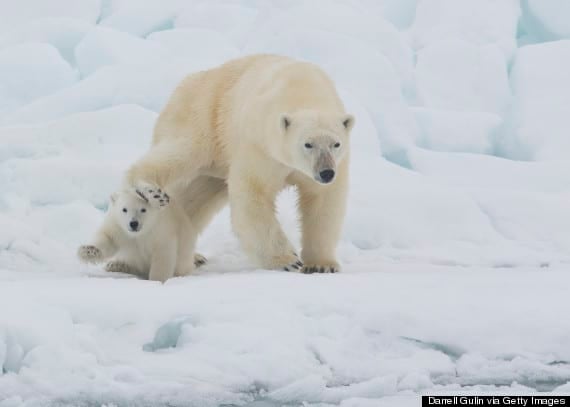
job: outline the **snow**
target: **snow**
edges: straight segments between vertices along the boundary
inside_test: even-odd
[[[567,153],[570,147],[570,140],[567,129],[570,124],[570,94],[566,91],[570,85],[570,40],[565,40],[547,43],[525,46],[518,50],[512,70],[511,79],[515,100],[511,121],[513,126],[512,133],[513,140],[509,145],[511,149],[509,153],[517,158],[534,159],[567,159]]]
[[[479,0],[277,1],[249,0],[186,1],[116,0],[72,2],[67,0],[0,2],[0,326],[0,407],[89,405],[305,407],[417,407],[419,394],[494,394],[567,393],[570,385],[569,326],[562,321],[570,303],[567,292],[570,257],[570,138],[570,41],[566,40],[563,12],[553,14],[554,1]],[[274,52],[317,63],[331,75],[347,108],[357,118],[352,134],[351,182],[348,211],[338,253],[344,272],[334,275],[303,275],[257,269],[245,256],[231,230],[228,207],[217,216],[198,241],[198,248],[210,261],[192,276],[172,279],[162,285],[80,264],[75,254],[78,245],[87,242],[102,220],[111,193],[119,186],[124,170],[148,149],[156,116],[183,76],[253,52]],[[278,197],[278,219],[296,247],[300,241],[294,191],[286,190]]]
[[[563,0],[523,0],[521,4],[523,5],[524,17],[523,21],[526,31],[544,41],[549,40],[567,39],[570,38],[570,22],[569,18],[570,12],[570,3]]]
[[[480,46],[457,40],[445,40],[426,47],[418,52],[416,70],[417,90],[419,99],[428,107],[452,110],[489,112],[501,114],[508,106],[510,97],[509,81],[504,57],[498,48],[494,45]]]
[[[98,27],[87,34],[77,46],[75,51],[75,55],[78,67],[83,76],[88,76],[102,67],[105,66],[128,62],[134,64],[144,64],[148,61],[152,61],[165,58],[166,56],[162,49],[156,44],[144,40],[127,33],[122,32],[112,29],[102,27]]]
[[[486,154],[492,152],[494,139],[503,122],[502,118],[496,114],[475,111],[471,112],[460,112],[423,108],[412,108],[422,133],[417,144],[421,147],[439,151],[460,152],[468,152]]]
[[[41,0],[20,0],[16,1],[8,0],[0,0],[0,7],[2,11],[0,15],[0,34],[16,29],[21,25],[43,18],[68,18],[89,23],[95,23],[99,16],[101,4],[101,0],[82,0],[80,3],[75,0],[51,0],[48,2]]]
[[[25,44],[30,42],[47,43],[52,45],[57,48],[62,57],[69,63],[75,65],[75,60],[74,51],[77,44],[93,26],[88,23],[69,18],[41,18],[25,24],[20,27],[0,36],[0,49],[13,45]]]
[[[61,89],[72,85],[77,79],[77,75],[73,68],[63,59],[55,48],[49,44],[32,42],[0,49],[0,116],[27,104],[40,97],[52,94]]]
[[[521,13],[519,1],[515,0],[419,0],[412,29],[412,34],[414,47],[419,50],[424,47],[443,40],[452,39],[467,41],[479,45],[496,45],[501,49],[506,57],[510,58],[516,47],[515,35],[517,30],[517,23]]]

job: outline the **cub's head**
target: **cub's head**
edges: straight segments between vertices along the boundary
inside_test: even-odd
[[[280,129],[283,135],[284,151],[278,152],[285,163],[312,178],[319,183],[326,184],[333,182],[336,176],[337,168],[349,150],[349,135],[354,123],[353,115],[346,114],[326,114],[306,111],[292,114],[285,114],[280,117]]]
[[[120,191],[112,194],[110,200],[110,210],[115,220],[126,233],[131,236],[136,236],[147,231],[151,228],[157,217],[159,209],[152,208],[146,199],[142,196],[140,196],[134,192],[126,191]]]

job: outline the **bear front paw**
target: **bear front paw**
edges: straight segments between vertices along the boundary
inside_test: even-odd
[[[103,258],[101,250],[95,246],[91,245],[84,245],[79,247],[77,254],[80,260],[87,263],[95,263],[102,262]]]
[[[158,186],[145,183],[141,183],[135,187],[135,193],[140,197],[154,207],[163,207],[169,204],[170,200],[169,195]]]
[[[207,261],[206,257],[200,254],[196,253],[194,255],[194,264],[196,268],[197,268],[206,264],[207,262]]]
[[[106,264],[105,269],[107,272],[118,273],[123,273],[127,274],[138,275],[137,276],[141,274],[138,269],[124,262],[120,261],[111,261]]]
[[[323,265],[311,264],[306,264],[301,270],[301,272],[305,274],[322,273],[336,273],[340,271],[340,268],[338,264],[327,264]]]

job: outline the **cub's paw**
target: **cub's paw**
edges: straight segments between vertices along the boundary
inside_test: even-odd
[[[135,186],[135,193],[142,199],[149,203],[151,206],[159,208],[168,205],[170,201],[169,195],[159,187],[155,185],[144,183],[140,183]]]
[[[284,270],[287,271],[299,271],[303,268],[303,264],[296,253],[294,253],[294,257],[295,257],[293,261],[284,267]]]
[[[86,263],[97,263],[102,262],[103,258],[101,250],[95,246],[91,245],[83,245],[78,248],[77,254],[80,260]]]
[[[206,264],[207,262],[207,258],[201,254],[195,253],[194,256],[194,264],[196,268],[197,268]]]
[[[335,263],[330,264],[307,264],[302,267],[301,272],[305,274],[322,273],[336,273],[340,271],[340,266]]]
[[[139,276],[141,274],[138,269],[124,262],[120,261],[110,261],[112,262],[108,262],[105,266],[105,270],[108,272],[122,273],[131,274]]]

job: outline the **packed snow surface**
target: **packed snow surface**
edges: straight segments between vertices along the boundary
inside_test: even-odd
[[[567,321],[570,256],[570,39],[563,0],[368,0],[300,1],[227,0],[207,1],[94,0],[0,1],[0,333],[0,407],[33,406],[231,406],[384,407],[417,406],[419,394],[521,394],[570,391],[570,326]],[[122,275],[108,275],[101,267],[80,265],[75,255],[78,244],[87,243],[104,216],[109,196],[120,184],[122,172],[148,149],[156,116],[179,81],[186,75],[256,51],[278,53],[317,63],[330,74],[356,123],[352,134],[351,187],[344,231],[337,251],[344,271],[334,275],[305,275],[257,269],[244,255],[230,228],[228,209],[223,210],[197,242],[199,250],[210,262],[191,276],[172,279],[163,285]],[[279,220],[297,248],[300,240],[293,190],[287,190],[278,198]]]

